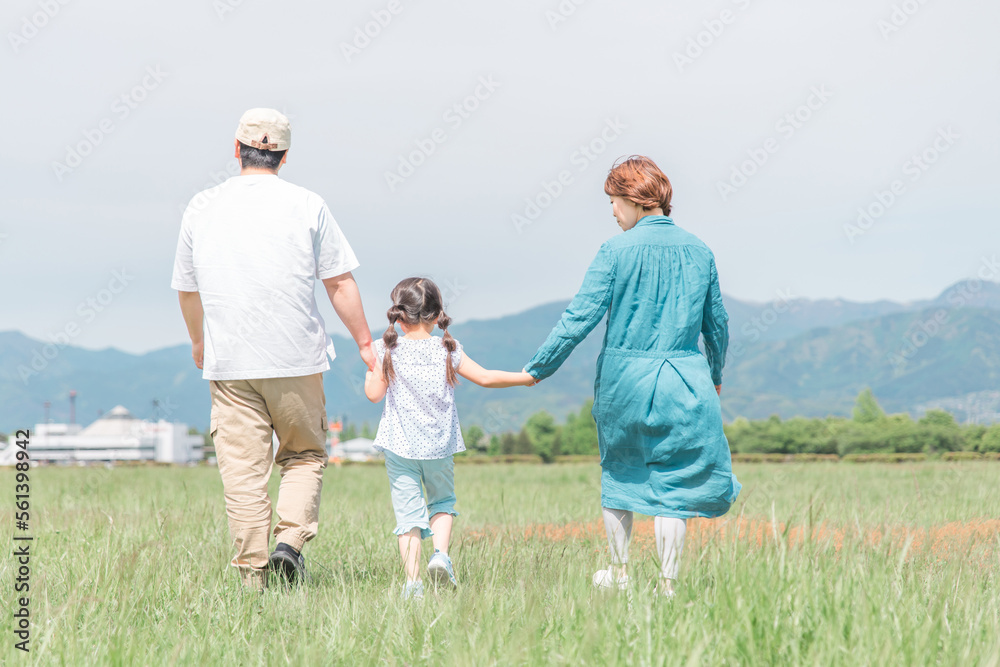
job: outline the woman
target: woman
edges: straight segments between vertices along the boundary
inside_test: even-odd
[[[607,331],[598,361],[593,414],[597,424],[602,471],[602,505],[613,565],[594,574],[595,587],[626,589],[628,552],[633,511],[653,516],[661,569],[656,592],[672,597],[688,516],[716,517],[726,513],[742,488],[732,472],[729,448],[723,430],[720,402],[722,368],[728,343],[728,317],[722,301],[713,253],[703,242],[675,225],[670,217],[672,189],[668,179],[649,157],[633,156],[612,167],[605,184],[617,222],[624,232],[603,244],[585,276],[583,285],[552,332],[524,369],[538,381],[552,375],[608,311]],[[699,333],[704,334],[705,356],[698,349]]]

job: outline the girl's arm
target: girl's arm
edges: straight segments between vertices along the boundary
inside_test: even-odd
[[[473,360],[463,351],[462,360],[457,372],[460,376],[474,383],[487,388],[503,388],[517,386],[532,386],[536,381],[532,376],[524,371],[518,372],[511,372],[485,369]]]
[[[370,370],[366,372],[365,383],[365,395],[371,402],[376,403],[382,401],[387,391],[387,385],[384,379],[382,368],[381,360],[376,358],[375,368],[374,372]]]

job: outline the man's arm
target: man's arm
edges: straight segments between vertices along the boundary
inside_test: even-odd
[[[323,279],[323,283],[335,311],[348,330],[358,346],[359,352],[369,371],[375,370],[375,357],[371,346],[372,342],[371,335],[364,313],[359,290],[351,272],[329,278]]]
[[[199,292],[178,291],[179,301],[183,317],[185,321],[192,344],[192,356],[196,365],[199,369],[203,368],[204,345],[203,334],[203,308]]]

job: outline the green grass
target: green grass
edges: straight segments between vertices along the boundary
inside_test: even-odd
[[[839,549],[826,539],[791,542],[776,529],[761,544],[733,532],[712,536],[691,526],[675,600],[655,600],[650,590],[656,567],[646,521],[637,526],[631,596],[596,594],[589,585],[592,572],[606,565],[606,544],[599,530],[599,468],[594,464],[458,466],[459,516],[451,550],[462,586],[456,593],[429,594],[422,604],[405,604],[397,595],[402,582],[386,476],[381,467],[356,466],[326,471],[320,534],[305,551],[315,582],[291,593],[244,594],[231,570],[221,485],[215,468],[32,468],[32,650],[29,657],[14,649],[10,610],[3,616],[0,662],[73,665],[454,664],[821,665],[1000,664],[999,535],[955,542],[956,548],[917,547],[889,539],[868,543],[863,536],[873,528],[933,531],[952,521],[1000,525],[1000,463],[929,463],[904,465],[738,464],[744,494],[726,519],[732,524],[777,520],[784,527],[826,525],[845,529]],[[587,523],[581,536],[562,539],[525,538],[525,528],[533,524],[559,525]],[[0,529],[13,535],[13,470],[0,470],[0,490],[6,496]],[[0,563],[0,581],[7,611],[14,606],[11,550]]]

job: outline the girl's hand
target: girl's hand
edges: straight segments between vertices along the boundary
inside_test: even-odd
[[[532,376],[524,370],[522,370],[521,375],[525,386],[535,386],[539,381]]]
[[[364,393],[369,400],[374,403],[380,402],[384,398],[387,391],[387,385],[384,380],[380,363],[376,362],[374,371],[370,370],[365,373]]]

